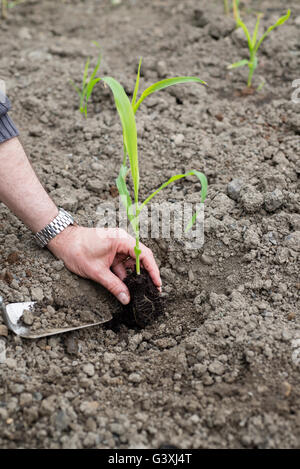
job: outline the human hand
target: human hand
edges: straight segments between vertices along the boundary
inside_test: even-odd
[[[124,230],[116,228],[87,228],[74,225],[68,227],[49,242],[47,247],[57,258],[61,259],[69,270],[84,278],[88,278],[101,284],[115,296],[123,304],[128,304],[130,300],[130,295],[126,286],[122,280],[126,277],[126,267],[134,268],[135,262],[135,255],[134,251],[135,243],[135,239]],[[155,285],[161,290],[161,282],[159,270],[154,258],[152,251],[141,243],[140,244],[141,253],[140,260],[142,265],[149,273]]]

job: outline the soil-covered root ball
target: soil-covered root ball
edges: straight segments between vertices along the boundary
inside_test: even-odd
[[[123,305],[120,312],[115,319],[129,327],[134,327],[143,328],[152,323],[163,314],[163,302],[160,296],[157,288],[146,270],[142,269],[140,275],[138,275],[134,272],[129,274],[124,281],[128,288],[130,293],[131,300],[128,305]]]

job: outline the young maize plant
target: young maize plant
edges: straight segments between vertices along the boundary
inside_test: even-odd
[[[227,67],[228,69],[232,69],[248,65],[249,71],[247,84],[248,88],[252,86],[252,80],[254,72],[257,67],[258,63],[257,54],[258,50],[262,43],[271,32],[273,30],[287,21],[290,16],[291,11],[288,9],[287,14],[279,18],[276,23],[268,28],[266,32],[262,35],[260,39],[257,38],[260,21],[262,14],[258,14],[256,23],[252,37],[251,36],[247,27],[240,17],[239,11],[237,7],[236,0],[234,0],[234,4],[236,7],[236,18],[237,26],[242,28],[244,32],[247,39],[249,51],[249,59],[244,59],[240,61],[236,62],[232,64]]]
[[[87,117],[87,105],[94,87],[101,79],[96,77],[98,71],[101,63],[101,53],[99,53],[97,63],[89,79],[88,74],[90,63],[90,58],[87,59],[84,70],[82,83],[81,88],[77,87],[73,81],[71,81],[71,85],[73,86],[77,93],[80,100],[79,111]],[[96,41],[92,42],[99,48],[101,47]]]
[[[229,0],[224,0],[224,6],[225,14],[228,15],[229,15],[230,9],[230,5]],[[237,10],[237,9],[239,5],[239,0],[236,0],[236,2],[233,2],[233,9],[234,17],[236,20]]]
[[[7,18],[7,12],[8,4],[8,0],[1,0],[1,14],[3,19]]]
[[[191,175],[195,175],[201,183],[201,202],[205,201],[207,190],[207,180],[204,174],[196,170],[192,170],[184,174],[177,174],[164,183],[141,203],[139,201],[139,166],[137,140],[137,134],[135,114],[146,97],[157,91],[178,83],[197,82],[203,84],[207,83],[195,77],[180,77],[165,79],[154,84],[145,90],[137,100],[139,85],[141,64],[140,60],[132,101],[130,101],[122,85],[114,79],[110,77],[100,78],[104,83],[109,86],[113,94],[117,110],[122,124],[124,152],[123,162],[116,183],[122,202],[125,206],[128,219],[134,231],[136,242],[135,248],[136,262],[136,273],[140,275],[140,257],[141,251],[139,245],[140,236],[139,233],[139,217],[142,210],[151,200],[155,196],[163,189],[173,182]],[[126,178],[129,171],[133,182],[134,196],[133,201],[126,183]],[[190,229],[196,220],[197,214],[196,212],[189,222],[186,231]],[[127,167],[127,154],[130,165],[130,171]]]

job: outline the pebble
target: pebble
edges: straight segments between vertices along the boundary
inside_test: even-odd
[[[0,336],[7,337],[8,337],[8,328],[4,325],[0,325]]]
[[[263,204],[264,200],[263,195],[252,187],[253,188],[249,188],[242,194],[241,199],[244,208],[247,213],[254,213],[258,211],[259,211]]]
[[[95,373],[95,369],[93,364],[89,363],[83,366],[83,371],[86,375],[90,377],[94,376]]]
[[[13,369],[15,369],[17,367],[17,363],[15,359],[11,358],[7,358],[6,360],[6,364],[8,368]]]
[[[33,324],[34,318],[32,312],[29,310],[24,310],[23,313],[22,317],[22,321],[23,321],[25,325],[31,326]]]
[[[219,376],[223,375],[225,371],[225,367],[224,366],[220,361],[216,360],[210,364],[208,368],[208,369],[210,372]]]
[[[177,146],[181,145],[184,141],[184,135],[182,134],[177,134],[174,138],[174,142],[176,146]]]
[[[208,265],[212,265],[213,263],[213,258],[212,258],[209,256],[205,254],[202,254],[201,259],[200,259],[203,264]]]
[[[300,231],[295,231],[287,236],[285,239],[285,244],[287,247],[296,251],[300,251]]]
[[[284,201],[284,196],[281,190],[277,189],[276,188],[273,192],[269,192],[265,194],[265,207],[268,212],[273,212],[282,206],[282,205]]]
[[[96,401],[83,401],[80,406],[80,411],[84,414],[88,416],[96,414],[99,407],[99,403]]]
[[[138,373],[131,373],[128,378],[128,379],[130,382],[138,384],[139,383],[142,381],[142,378],[140,374]]]
[[[244,185],[242,180],[238,179],[234,179],[228,184],[227,189],[228,196],[232,199],[236,201],[239,199],[241,190],[243,186]]]
[[[44,294],[42,288],[38,287],[32,287],[31,290],[31,297],[33,301],[42,301],[44,297]]]

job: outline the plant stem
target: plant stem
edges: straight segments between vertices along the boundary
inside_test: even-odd
[[[1,7],[2,15],[3,19],[7,18],[7,0],[2,0],[1,3]]]
[[[255,68],[254,64],[255,56],[252,52],[250,55],[249,68],[249,70],[247,86],[250,88],[252,84],[252,79]]]
[[[229,13],[229,7],[228,0],[224,0],[224,6],[225,14],[228,15]]]
[[[140,252],[139,243],[139,233],[136,237],[136,248],[135,246],[136,254],[136,271],[137,275],[140,275],[140,257],[139,250]]]

